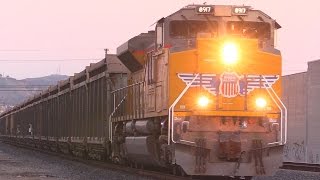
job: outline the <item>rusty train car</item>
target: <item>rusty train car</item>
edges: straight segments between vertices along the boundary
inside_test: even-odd
[[[2,114],[0,118],[2,139],[30,144],[38,147],[99,159],[111,160],[116,163],[171,168],[177,173],[190,175],[243,176],[270,175],[282,164],[282,149],[286,141],[286,108],[280,99],[281,89],[281,52],[275,48],[276,30],[282,27],[273,19],[263,12],[247,6],[215,5],[188,5],[174,13],[157,21],[155,29],[132,38],[117,48],[117,55],[108,55],[99,63],[90,65],[83,71],[8,111]]]

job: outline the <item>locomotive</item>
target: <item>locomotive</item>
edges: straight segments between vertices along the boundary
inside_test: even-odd
[[[287,110],[280,98],[281,90],[281,52],[275,48],[276,32],[281,26],[273,19],[263,12],[247,6],[217,5],[188,5],[174,13],[157,21],[155,29],[132,38],[117,48],[117,55],[108,55],[100,62],[89,66],[83,71],[2,114],[0,118],[1,136],[3,140],[29,144],[39,147],[94,158],[110,160],[116,163],[167,168],[172,168],[174,172],[188,175],[241,176],[272,175],[282,163],[282,152],[286,139],[286,130]],[[34,132],[29,135],[27,129],[32,127]]]

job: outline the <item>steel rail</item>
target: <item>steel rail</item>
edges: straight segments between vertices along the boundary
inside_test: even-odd
[[[296,170],[305,171],[316,172],[320,172],[320,164],[314,164],[304,163],[288,162],[283,162],[283,164],[281,168],[282,169]]]

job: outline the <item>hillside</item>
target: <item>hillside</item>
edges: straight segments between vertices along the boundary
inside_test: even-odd
[[[63,80],[68,78],[68,76],[64,75],[50,75],[48,76],[36,78],[30,78],[19,80],[16,79],[11,77],[0,77],[0,105],[5,106],[13,106],[18,104],[22,102],[35,94],[39,93],[50,85],[55,85],[58,81]]]

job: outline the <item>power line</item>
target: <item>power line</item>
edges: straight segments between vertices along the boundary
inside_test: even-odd
[[[33,49],[0,49],[0,52],[39,52],[43,50]]]
[[[45,90],[50,86],[52,85],[0,85],[0,91],[12,92],[17,91],[41,91]]]
[[[18,62],[41,62],[56,61],[88,61],[95,60],[93,61],[98,60],[102,60],[102,58],[94,58],[92,59],[0,59],[0,61],[7,62],[13,62],[11,61]]]
[[[12,86],[13,87],[0,87],[0,89],[46,89],[49,87],[18,87],[20,86],[16,87]]]
[[[21,89],[0,89],[0,91],[6,91],[10,92],[19,91],[44,91],[42,90],[38,90],[40,89],[35,90]]]
[[[25,88],[19,87],[21,88],[17,87],[10,87],[4,88],[6,87],[0,87],[0,89],[5,90],[15,89],[30,90],[44,90],[48,88]]]
[[[52,85],[0,85],[0,89],[2,87],[47,87]]]

